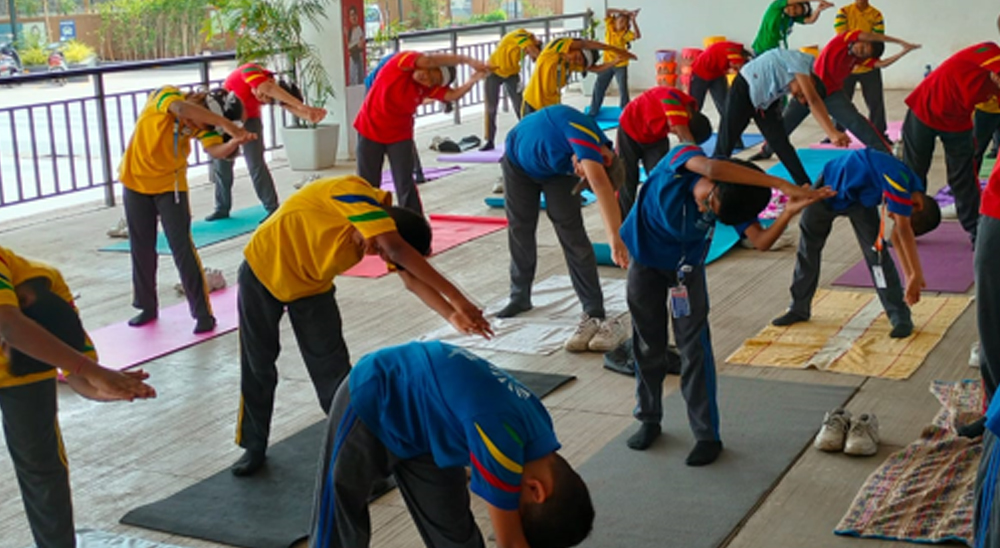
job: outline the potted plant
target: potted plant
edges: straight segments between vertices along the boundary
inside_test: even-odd
[[[601,23],[601,21],[593,16],[592,12],[588,11],[588,15],[585,26],[581,31],[581,38],[588,40],[596,40],[597,30]],[[590,72],[585,72],[580,80],[582,93],[586,96],[592,96],[595,83],[596,83],[596,76],[590,77]]]
[[[240,63],[260,62],[276,73],[283,74],[301,89],[306,105],[322,106],[335,95],[333,86],[315,47],[304,40],[303,33],[307,24],[319,28],[325,17],[325,9],[330,0],[216,0],[208,22],[207,35],[227,34],[235,38],[237,59]],[[290,168],[297,170],[317,170],[335,165],[340,131],[339,124],[312,124],[294,117],[292,125],[285,125],[282,135]]]

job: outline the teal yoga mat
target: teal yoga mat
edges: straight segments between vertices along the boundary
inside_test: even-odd
[[[600,109],[596,118],[597,125],[602,131],[606,131],[610,129],[616,129],[619,125],[619,120],[622,113],[621,107],[617,107],[605,106]],[[589,114],[590,110],[589,106],[584,109],[584,114]]]
[[[195,247],[199,248],[253,232],[266,215],[265,209],[260,204],[252,207],[232,212],[230,218],[209,222],[201,220],[193,222],[191,230]],[[123,240],[114,244],[100,248],[99,251],[118,252],[130,252],[130,244],[128,240]],[[170,249],[164,235],[161,231],[157,237],[157,253],[163,255],[171,255]]]
[[[505,203],[504,198],[501,194],[496,196],[490,196],[484,199],[487,206],[491,208],[505,208]],[[580,193],[583,199],[582,205],[587,206],[596,202],[596,196],[589,190],[585,190]],[[540,206],[541,210],[546,208],[546,202],[544,192],[541,197]]]
[[[710,264],[721,257],[739,243],[740,239],[740,235],[735,228],[728,225],[717,223],[711,246],[705,260],[705,264]],[[611,257],[610,246],[605,243],[594,243],[593,245],[598,264],[606,266],[616,266]],[[763,219],[759,221],[763,227],[767,227],[774,222],[770,219]]]
[[[798,149],[797,153],[811,181],[815,181],[822,173],[823,169],[827,162],[840,157],[851,152],[849,149]],[[767,170],[768,174],[794,182],[783,164],[780,163]]]

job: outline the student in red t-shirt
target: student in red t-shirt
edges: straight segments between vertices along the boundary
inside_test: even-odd
[[[244,106],[244,127],[248,131],[259,135],[262,131],[261,108],[262,104],[278,104],[293,115],[313,123],[321,121],[327,114],[326,109],[304,105],[302,96],[297,87],[284,81],[276,80],[273,73],[254,63],[249,63],[241,66],[231,73],[223,83],[223,87],[237,96]],[[255,192],[269,214],[278,208],[278,198],[271,174],[264,160],[264,145],[260,139],[244,143],[242,151]],[[213,159],[211,175],[215,186],[215,210],[204,219],[210,221],[229,218],[232,205],[233,169],[234,163],[232,159]]]
[[[712,135],[712,126],[708,119],[702,114],[695,99],[676,88],[668,87],[654,87],[641,94],[626,105],[620,118],[620,125],[617,135],[617,152],[625,167],[625,181],[619,190],[618,199],[623,219],[632,208],[640,178],[639,167],[640,161],[648,174],[671,148],[669,136],[672,132],[681,142],[701,144]]]
[[[729,73],[738,71],[752,55],[742,44],[728,41],[724,41],[713,44],[704,50],[695,60],[691,67],[692,75],[690,86],[690,95],[697,103],[699,113],[704,107],[706,93],[710,93],[720,117],[725,110],[725,104],[728,91],[728,82],[726,78]]]
[[[813,78],[817,93],[823,100],[830,115],[840,127],[847,127],[864,145],[886,153],[891,153],[890,144],[868,119],[860,113],[844,91],[844,84],[856,66],[866,66],[874,68],[884,68],[890,66],[906,54],[920,46],[883,34],[852,31],[834,37],[823,49],[813,65]],[[783,111],[783,122],[786,133],[790,135],[809,114],[809,109],[800,103],[790,102]],[[903,47],[899,53],[885,59],[880,59],[884,51],[886,41]],[[770,149],[766,144],[761,152],[751,157],[753,161],[770,158]]]
[[[378,189],[381,184],[384,156],[388,155],[399,206],[421,213],[422,207],[413,176],[414,154],[414,116],[418,107],[428,98],[447,103],[458,100],[470,90],[474,84],[489,74],[489,65],[469,56],[444,54],[433,55],[404,50],[392,57],[379,71],[353,124],[358,133],[357,154],[358,175]],[[463,85],[453,88],[456,74],[455,65],[464,64],[476,70]]]
[[[974,244],[979,219],[980,191],[977,178],[978,166],[974,165],[973,113],[976,104],[984,102],[1000,91],[1000,46],[992,42],[984,42],[960,50],[946,60],[923,80],[905,100],[909,108],[902,127],[903,161],[926,182],[935,146],[935,138],[940,138],[944,148],[947,170],[947,181],[954,196],[958,218]]]

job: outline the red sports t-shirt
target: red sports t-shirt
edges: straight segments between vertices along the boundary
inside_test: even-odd
[[[697,111],[697,102],[691,97],[678,89],[669,87],[653,87],[630,101],[623,111],[620,120],[620,129],[637,142],[643,144],[650,144],[666,139],[672,126],[688,126],[690,119],[689,110]]]
[[[257,100],[252,91],[260,85],[273,79],[273,73],[254,63],[248,63],[239,67],[228,76],[223,84],[224,89],[231,91],[240,99],[244,107],[245,118],[261,118],[261,102]]]
[[[1000,162],[997,162],[992,170],[986,187],[981,194],[981,202],[980,213],[989,217],[1000,220]]]
[[[724,41],[713,44],[707,48],[697,57],[692,65],[692,72],[702,80],[709,81],[721,78],[726,76],[731,65],[738,70],[744,63],[742,52],[744,48],[742,44],[733,42]]]
[[[873,58],[862,60],[850,54],[850,45],[857,41],[861,31],[852,31],[834,37],[823,49],[814,63],[813,70],[823,83],[828,95],[841,90],[847,77],[851,75],[854,68],[859,65],[873,67],[877,60]]]
[[[921,122],[938,131],[957,132],[973,130],[972,115],[976,104],[989,100],[990,96],[1000,93],[1000,89],[991,80],[990,73],[1000,73],[1000,46],[992,42],[985,42],[961,50],[950,57],[924,78],[904,101]]]
[[[419,106],[428,98],[442,100],[450,88],[443,86],[429,88],[417,83],[411,76],[416,69],[416,62],[421,54],[413,51],[405,51],[397,54],[380,69],[368,93],[354,122],[354,127],[361,135],[370,140],[385,144],[389,144],[412,139],[414,134],[414,116]]]

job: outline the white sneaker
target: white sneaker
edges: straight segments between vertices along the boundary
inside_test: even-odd
[[[565,342],[564,347],[568,352],[583,352],[588,350],[588,346],[590,342],[600,329],[602,321],[597,318],[592,318],[583,313],[581,320],[572,336]]]
[[[980,367],[980,344],[978,340],[972,344],[970,351],[969,361],[968,363],[970,367]]]
[[[851,421],[851,424],[844,447],[844,453],[857,456],[869,456],[877,453],[879,441],[878,422],[875,415],[866,413]]]
[[[776,251],[786,247],[791,246],[795,244],[795,235],[790,232],[791,231],[786,230],[778,237],[772,245],[769,250],[772,251]]]
[[[940,208],[940,214],[942,219],[957,219],[957,212],[956,207],[954,203],[952,203]]]
[[[128,239],[128,231],[126,219],[121,218],[115,225],[106,232],[107,236],[113,238],[119,238]]]
[[[588,349],[593,352],[605,353],[615,349],[626,339],[626,335],[624,327],[618,319],[606,319],[600,323],[600,326],[597,332],[590,340],[588,344]]]
[[[293,183],[293,188],[299,189],[313,181],[320,179],[322,177],[318,174],[314,174],[305,176],[295,183]]]
[[[209,293],[223,289],[227,287],[227,283],[221,270],[212,268],[205,268],[205,278]],[[174,284],[174,289],[178,295],[184,295],[185,291],[181,283]]]
[[[844,449],[845,441],[849,429],[851,424],[851,413],[844,409],[838,408],[830,412],[827,412],[824,417],[824,421],[821,429],[814,439],[814,447],[819,450],[831,452],[837,452]]]
[[[496,180],[493,184],[492,189],[493,194],[504,194],[504,182],[502,177]]]

